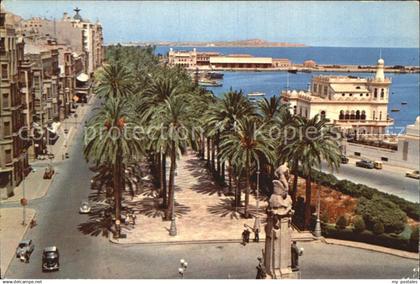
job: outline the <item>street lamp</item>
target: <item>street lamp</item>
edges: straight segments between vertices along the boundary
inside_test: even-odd
[[[260,163],[258,158],[257,160],[257,177],[256,194],[256,214],[254,226],[254,232],[258,229],[259,231],[260,227],[259,212],[259,192],[260,174]]]
[[[173,185],[173,189],[172,196],[173,194],[172,203],[172,210],[171,215],[172,215],[170,228],[169,235],[172,236],[176,236],[177,234],[176,222],[175,217],[175,178],[177,175],[177,170],[175,169]]]
[[[317,217],[316,222],[315,229],[314,233],[315,237],[320,238],[322,235],[321,231],[320,216],[320,193],[321,187],[318,182],[317,189]],[[320,164],[320,172],[322,172],[322,164]]]
[[[184,259],[180,259],[180,268],[179,266],[178,271],[181,276],[181,278],[184,278],[184,274],[187,269],[188,265],[188,261],[187,263]]]

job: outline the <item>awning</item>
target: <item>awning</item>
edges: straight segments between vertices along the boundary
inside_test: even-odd
[[[76,79],[81,82],[87,82],[89,80],[89,76],[87,74],[83,73],[81,73]]]

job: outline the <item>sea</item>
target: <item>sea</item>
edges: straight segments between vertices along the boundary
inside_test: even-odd
[[[197,51],[215,51],[224,54],[250,54],[254,56],[280,58],[286,58],[299,65],[306,60],[313,60],[320,64],[376,65],[377,60],[382,56],[386,66],[402,65],[407,66],[419,66],[419,48],[376,48],[312,47],[290,47],[286,48],[274,47],[260,48],[238,47],[196,47]],[[372,77],[374,73],[345,73],[325,72],[299,73],[293,74],[284,71],[276,72],[224,72],[223,86],[206,88],[212,91],[215,95],[220,96],[231,89],[236,90],[241,90],[246,94],[253,92],[263,92],[268,97],[280,95],[281,91],[286,89],[307,90],[313,76],[322,75],[348,75],[362,77]],[[392,133],[398,133],[406,126],[413,123],[420,114],[420,74],[416,73],[398,74],[386,73],[386,77],[391,78],[392,82],[390,89],[389,116],[394,119],[394,126],[387,130]],[[156,46],[155,54],[166,54],[169,50],[170,46]],[[173,47],[174,50],[190,50],[194,47]],[[398,112],[391,112],[392,109],[398,109]],[[404,105],[400,103],[408,102]]]

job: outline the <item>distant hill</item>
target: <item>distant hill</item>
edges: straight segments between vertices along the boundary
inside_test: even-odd
[[[127,43],[130,45],[150,45],[167,46],[190,47],[306,47],[306,45],[301,43],[274,42],[270,42],[260,39],[247,39],[249,40],[227,41],[201,42],[173,42],[169,41],[151,42],[133,42]]]

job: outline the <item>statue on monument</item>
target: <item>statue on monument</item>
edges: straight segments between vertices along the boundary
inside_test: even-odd
[[[278,215],[279,217],[283,216],[287,216],[293,213],[292,208],[292,199],[288,193],[289,189],[289,185],[288,180],[290,175],[289,170],[286,162],[284,164],[278,167],[275,171],[275,176],[276,178],[273,182],[274,189],[272,194],[269,200],[269,209],[274,215]]]

